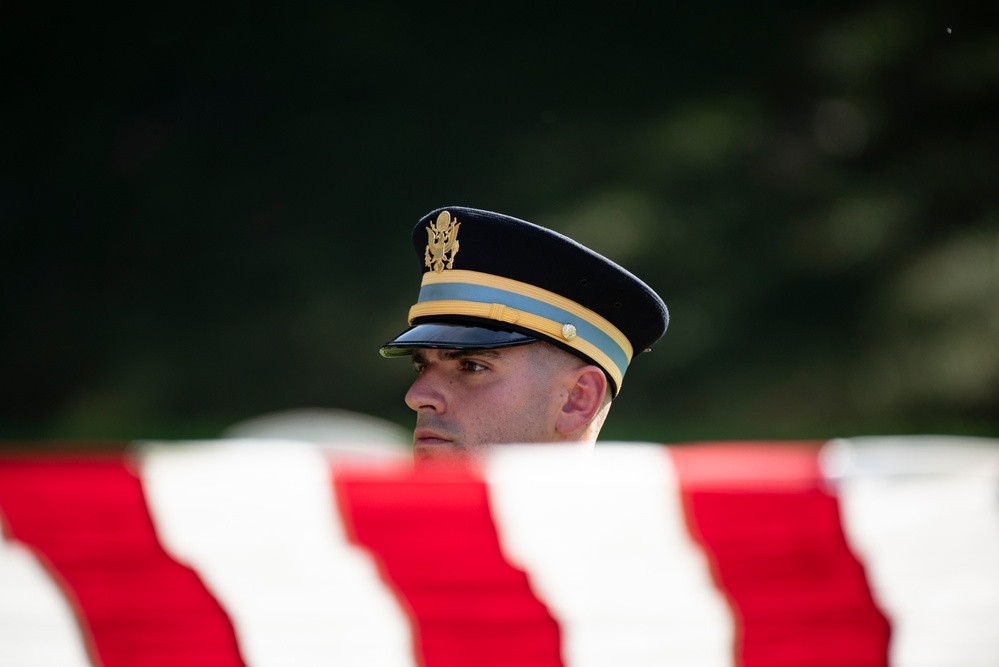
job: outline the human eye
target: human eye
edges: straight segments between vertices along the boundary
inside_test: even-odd
[[[463,359],[461,362],[460,367],[463,372],[477,373],[489,370],[488,366],[474,359]]]

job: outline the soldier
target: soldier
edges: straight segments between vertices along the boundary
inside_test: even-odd
[[[407,405],[418,414],[413,443],[417,461],[478,454],[488,445],[509,443],[574,442],[592,448],[633,356],[646,350],[665,333],[668,323],[668,308],[651,288],[620,266],[563,235],[525,221],[492,212],[452,206],[427,214],[413,230],[413,244],[424,271],[419,297],[409,312],[410,327],[379,350],[384,357],[411,356],[417,376],[406,396]]]

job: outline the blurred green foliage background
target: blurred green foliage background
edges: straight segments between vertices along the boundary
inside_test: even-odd
[[[607,439],[817,438],[858,434],[936,432],[999,435],[999,27],[995,2],[872,1],[834,3],[666,3],[636,11],[597,3],[314,3],[265,8],[225,2],[191,8],[75,9],[76,16],[10,2],[0,11],[3,87],[0,145],[0,293],[2,297],[0,438],[175,438],[216,436],[227,424],[266,412],[304,406],[341,407],[411,424],[402,399],[412,374],[409,364],[380,359],[376,347],[402,329],[418,289],[419,269],[408,236],[418,217],[438,206],[463,205],[497,210],[560,230],[627,266],[662,294],[672,313],[665,339],[635,363],[603,434]]]

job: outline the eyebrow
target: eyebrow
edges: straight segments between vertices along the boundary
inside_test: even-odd
[[[446,349],[438,350],[440,355],[443,360],[456,360],[474,356],[477,357],[500,358],[501,354],[498,350],[490,348],[485,348],[481,349]],[[421,348],[413,351],[412,355],[414,363],[425,363],[428,361],[427,348]]]

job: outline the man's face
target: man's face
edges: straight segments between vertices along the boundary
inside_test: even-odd
[[[412,356],[418,376],[405,397],[407,405],[418,413],[414,435],[414,453],[417,461],[476,453],[489,444],[557,441],[559,437],[555,424],[565,394],[559,369],[539,349],[540,343],[486,350],[456,350],[416,349]]]

